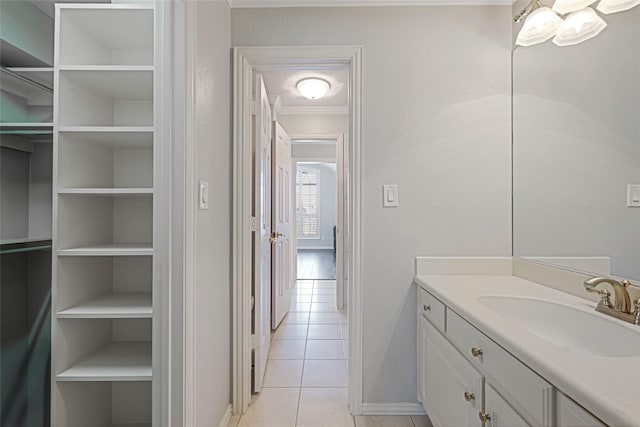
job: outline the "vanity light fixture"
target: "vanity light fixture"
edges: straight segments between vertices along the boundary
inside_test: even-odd
[[[517,37],[516,44],[523,46],[529,46],[544,42],[557,34],[564,22],[553,10],[547,7],[539,7],[528,14],[522,28]]]
[[[596,9],[600,12],[604,14],[608,14],[620,12],[628,10],[640,4],[640,0],[600,0],[600,1]]]
[[[597,36],[607,25],[605,21],[589,6],[581,10],[573,12],[566,17],[564,23],[552,41],[559,46],[565,46],[577,44]]]
[[[558,13],[562,15],[581,10],[593,4],[597,0],[556,0],[553,5],[553,10]]]
[[[324,97],[327,93],[331,87],[328,81],[320,78],[306,78],[301,80],[296,83],[296,88],[300,94],[306,98],[311,99],[318,99]]]

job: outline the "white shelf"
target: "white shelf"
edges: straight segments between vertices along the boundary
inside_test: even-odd
[[[59,249],[56,253],[60,256],[148,256],[153,255],[153,246],[149,243],[145,244],[110,244],[64,249]]]
[[[153,133],[155,129],[151,126],[61,126],[58,130],[62,133],[66,132],[69,133]]]
[[[86,302],[81,303],[75,306],[57,313],[57,318],[151,318],[153,313],[152,306],[152,292],[118,292],[104,295]]]
[[[38,73],[14,72],[11,68],[1,69],[1,82],[0,87],[4,90],[25,99],[29,105],[43,105],[51,107],[53,105],[52,72]],[[19,68],[19,70],[28,70],[28,68]]]
[[[0,241],[0,245],[7,245],[27,243],[34,243],[39,242],[51,244],[51,237],[41,237],[37,238],[27,237],[22,238],[2,239]]]
[[[128,196],[153,195],[153,188],[60,188],[57,194],[76,195],[92,195],[97,196],[101,195],[108,196]]]
[[[49,122],[0,122],[0,130],[36,130],[44,130],[53,131],[53,123]]]
[[[59,67],[59,71],[98,71],[117,72],[128,71],[135,72],[139,72],[143,71],[150,72],[154,71],[154,66],[150,65],[63,65]]]
[[[53,88],[53,73],[54,69],[51,67],[7,67],[7,70],[19,75],[27,78],[50,88]]]
[[[152,377],[152,349],[151,342],[115,342],[102,348],[81,360],[70,368],[56,376],[57,381],[150,381]]]

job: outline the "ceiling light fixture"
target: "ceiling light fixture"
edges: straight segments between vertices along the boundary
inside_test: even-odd
[[[566,14],[584,9],[594,3],[597,0],[556,0],[553,6],[553,10],[560,14]]]
[[[552,41],[559,46],[565,46],[577,44],[597,36],[608,25],[592,8],[588,7],[578,11],[573,12],[566,17],[564,23]]]
[[[553,10],[547,7],[540,7],[528,13],[524,24],[517,37],[516,44],[523,46],[529,46],[544,42],[557,34],[564,22]]]
[[[318,99],[324,97],[328,92],[331,87],[328,81],[323,79],[313,77],[315,78],[306,78],[301,80],[296,83],[296,88],[300,94],[306,98],[311,99]]]
[[[625,11],[630,9],[640,4],[640,0],[600,0],[600,1],[597,7],[598,11],[604,14],[610,14]]]

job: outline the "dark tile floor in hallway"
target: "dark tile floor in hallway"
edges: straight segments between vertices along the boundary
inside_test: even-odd
[[[297,280],[336,280],[336,259],[335,252],[330,249],[323,249],[319,250],[313,249],[299,249],[297,252]]]

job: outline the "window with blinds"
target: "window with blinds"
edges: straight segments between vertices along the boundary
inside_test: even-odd
[[[299,167],[297,173],[296,193],[297,205],[297,234],[298,238],[319,238],[319,220],[318,216],[319,210],[319,171]]]

